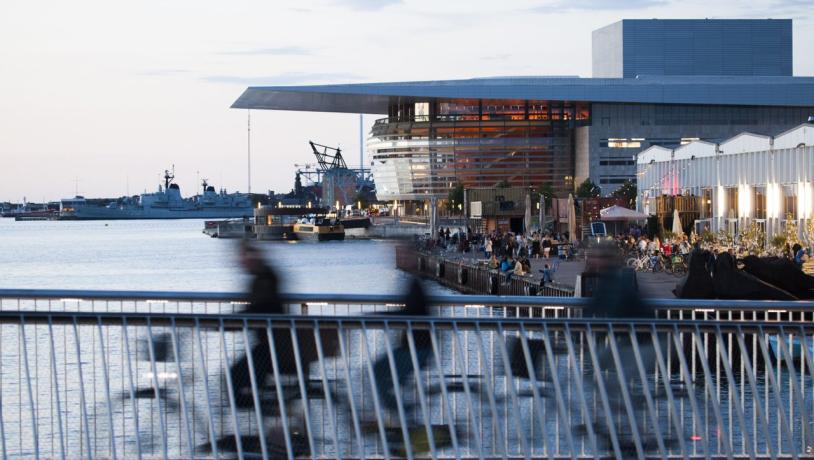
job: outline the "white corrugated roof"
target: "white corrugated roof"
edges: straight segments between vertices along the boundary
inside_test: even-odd
[[[637,164],[647,164],[653,161],[657,162],[670,161],[672,154],[672,150],[661,146],[652,146],[644,150],[637,155]]]
[[[700,140],[696,140],[675,149],[674,154],[674,160],[681,160],[714,156],[716,152],[716,144],[706,141]]]

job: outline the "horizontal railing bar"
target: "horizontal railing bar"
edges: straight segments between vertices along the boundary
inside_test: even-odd
[[[138,291],[7,289],[0,289],[0,299],[85,300],[142,301],[158,301],[245,302],[248,298],[247,293],[229,292]],[[800,311],[814,311],[814,301],[725,300],[713,299],[647,299],[648,304],[657,309],[701,309],[759,311],[785,309]],[[439,306],[480,305],[494,307],[506,306],[555,307],[559,306],[579,308],[586,306],[591,299],[535,296],[437,295],[428,297],[428,304]],[[400,295],[314,293],[283,293],[281,297],[282,302],[290,304],[324,302],[340,304],[398,304],[404,301]]]
[[[397,316],[376,314],[347,316],[322,316],[188,313],[51,312],[0,311],[0,323],[19,324],[24,320],[26,324],[94,324],[121,326],[125,319],[128,326],[142,325],[191,327],[218,328],[222,324],[225,329],[240,330],[246,324],[251,328],[265,328],[269,321],[275,328],[290,328],[292,324],[307,328],[319,323],[320,329],[332,329],[341,324],[344,329],[364,326],[370,328],[384,327],[385,322],[392,330],[402,330],[409,323],[413,329],[429,329],[431,324],[438,329],[450,329],[454,325],[463,330],[496,328],[500,326],[509,329],[523,325],[526,329],[544,325],[554,330],[567,326],[573,330],[581,330],[589,326],[594,330],[604,330],[607,326],[633,328],[637,331],[648,332],[655,326],[658,330],[671,331],[676,326],[682,331],[693,331],[697,325],[703,331],[715,331],[734,332],[738,330],[752,332],[761,328],[765,332],[779,331],[781,327],[791,331],[803,331],[807,334],[814,334],[814,323],[779,321],[755,321],[741,322],[725,320],[638,318],[554,318],[502,317],[457,317]]]

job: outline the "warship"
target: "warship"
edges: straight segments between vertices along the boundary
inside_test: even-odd
[[[102,220],[125,219],[182,219],[251,218],[253,214],[251,198],[248,194],[228,193],[224,190],[217,191],[204,179],[202,183],[202,193],[189,198],[183,198],[179,187],[174,181],[174,167],[172,172],[164,170],[164,184],[158,186],[158,191],[131,197],[123,197],[102,206],[91,204],[82,196],[61,200],[59,220]]]

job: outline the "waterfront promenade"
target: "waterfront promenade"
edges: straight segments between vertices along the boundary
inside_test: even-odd
[[[585,255],[579,254],[571,260],[560,260],[554,257],[548,259],[542,258],[530,258],[531,272],[524,278],[538,284],[541,277],[540,271],[547,264],[556,269],[552,275],[553,282],[567,288],[573,289],[576,284],[577,276],[583,272],[585,267]],[[677,283],[681,278],[668,273],[639,272],[637,278],[642,296],[648,298],[658,298],[671,299],[675,297],[672,291]],[[452,250],[440,252],[440,256],[447,260],[458,261],[471,265],[475,265],[479,262],[486,261],[482,253],[465,253]]]

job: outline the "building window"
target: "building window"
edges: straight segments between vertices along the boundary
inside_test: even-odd
[[[701,215],[702,218],[711,218],[713,214],[712,211],[712,189],[707,188],[702,190]]]
[[[645,139],[641,138],[609,138],[607,139],[601,139],[599,145],[600,147],[615,148],[641,148],[642,141]]]
[[[631,160],[601,160],[600,162],[600,166],[626,166],[633,165],[635,161]]]
[[[753,202],[754,210],[754,219],[766,219],[766,209],[767,197],[766,192],[764,187],[754,187],[754,198]]]
[[[430,113],[430,104],[427,102],[416,102],[414,108],[414,113],[415,121],[420,122],[424,122],[429,121]]]
[[[739,188],[735,187],[725,189],[726,203],[727,208],[726,217],[732,219],[737,218],[739,209],[738,206],[738,189]]]
[[[786,219],[790,215],[792,220],[797,217],[797,191],[795,185],[783,185],[783,203],[784,201],[783,213],[781,217],[782,219]]]
[[[632,181],[635,178],[626,176],[600,176],[600,185],[617,184],[621,184],[628,180]]]

